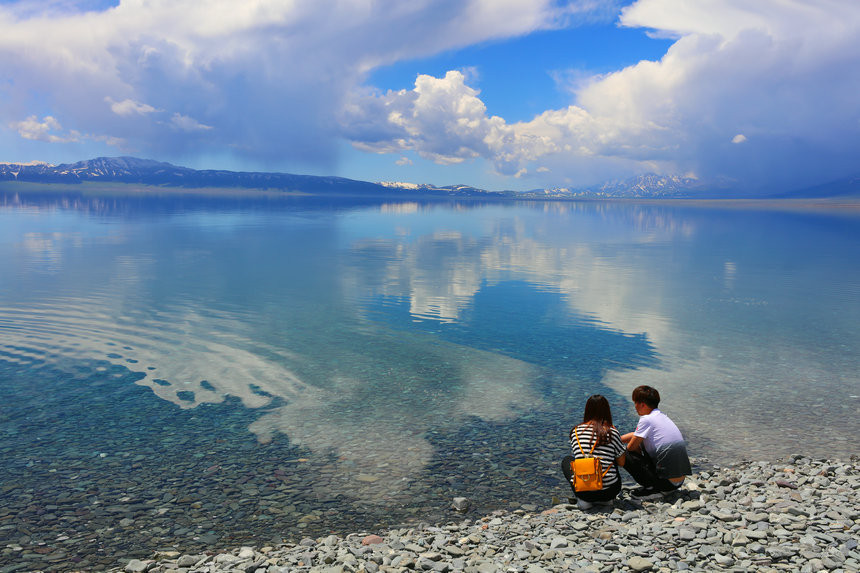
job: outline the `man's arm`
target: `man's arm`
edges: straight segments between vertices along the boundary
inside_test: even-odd
[[[626,443],[627,447],[627,450],[635,452],[640,450],[644,441],[643,437],[635,436],[632,432],[621,437],[623,443]]]

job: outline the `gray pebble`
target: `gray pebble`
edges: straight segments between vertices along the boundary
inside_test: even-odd
[[[544,573],[557,570],[590,571],[744,570],[857,571],[860,558],[858,547],[860,492],[857,487],[858,462],[828,464],[827,480],[818,479],[822,463],[800,457],[792,460],[790,473],[782,471],[790,464],[745,463],[733,468],[720,468],[691,477],[688,486],[671,499],[635,502],[622,495],[607,512],[582,512],[567,503],[544,507],[528,508],[512,502],[509,512],[498,511],[486,517],[439,525],[420,524],[379,534],[384,543],[361,545],[370,532],[303,539],[266,548],[246,546],[208,556],[198,553],[162,555],[159,559],[130,561],[128,565],[143,573],[236,573],[286,573],[384,573],[402,571],[450,573]],[[199,529],[186,528],[183,538],[192,538]],[[780,487],[776,481],[789,481],[799,489]],[[181,529],[165,521],[165,527],[174,534]],[[295,510],[296,517],[310,514]],[[135,530],[142,518],[135,516]]]

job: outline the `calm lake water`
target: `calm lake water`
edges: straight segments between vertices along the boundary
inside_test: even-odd
[[[567,448],[566,434],[592,392],[609,396],[617,425],[626,432],[636,424],[629,392],[640,383],[654,385],[663,395],[662,408],[682,426],[694,455],[719,463],[745,458],[773,459],[793,452],[839,459],[855,453],[860,426],[860,222],[858,211],[793,211],[604,203],[402,203],[185,197],[97,198],[0,194],[0,544],[3,560],[98,568],[124,555],[148,555],[154,548],[224,546],[362,529],[368,531],[421,519],[458,519],[448,508],[452,496],[470,497],[478,510],[549,505],[552,496],[568,495],[556,467]]]

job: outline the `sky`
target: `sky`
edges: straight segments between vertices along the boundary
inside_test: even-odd
[[[371,0],[0,0],[0,161],[64,163],[101,156],[131,155],[197,168],[335,175],[363,180],[472,185],[495,191],[584,186],[646,173],[681,175],[741,188],[801,188],[860,174],[860,1],[849,0]]]

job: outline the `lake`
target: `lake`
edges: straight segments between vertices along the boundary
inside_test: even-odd
[[[860,212],[853,210],[592,202],[391,202],[353,199],[107,196],[0,193],[0,516],[2,562],[29,562],[33,568],[97,568],[116,563],[119,556],[147,556],[158,547],[188,551],[389,527],[407,523],[461,519],[448,508],[455,495],[473,500],[472,517],[493,509],[542,508],[569,493],[558,470],[569,428],[580,419],[586,398],[595,392],[608,396],[618,428],[629,432],[637,420],[628,396],[639,383],[655,386],[663,396],[661,408],[680,425],[700,466],[742,459],[773,459],[793,453],[840,459],[855,453],[860,423]]]

